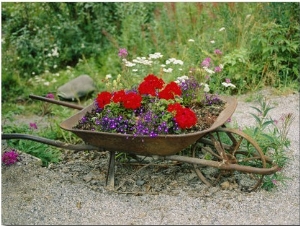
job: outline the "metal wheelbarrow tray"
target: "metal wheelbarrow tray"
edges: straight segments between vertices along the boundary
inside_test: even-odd
[[[256,141],[246,134],[236,129],[226,128],[224,124],[231,117],[235,110],[237,105],[237,101],[234,97],[221,96],[220,98],[226,102],[225,108],[219,115],[211,127],[205,130],[191,133],[176,135],[159,135],[156,137],[142,136],[138,136],[131,134],[121,134],[84,130],[74,129],[74,127],[85,114],[93,108],[93,104],[84,108],[70,104],[65,104],[64,102],[41,97],[30,94],[31,98],[37,99],[78,109],[81,111],[62,122],[59,126],[64,130],[72,132],[84,141],[86,145],[76,145],[68,144],[58,141],[53,141],[46,138],[34,137],[29,135],[15,134],[2,134],[2,139],[28,139],[67,149],[82,150],[109,150],[110,156],[106,183],[109,188],[114,188],[115,152],[122,152],[144,156],[157,156],[162,159],[189,163],[192,164],[196,173],[203,183],[209,186],[217,184],[220,180],[222,176],[239,172],[248,177],[253,181],[245,186],[245,191],[252,191],[257,189],[262,182],[263,176],[272,174],[280,169],[277,165],[272,163],[272,159],[264,155]],[[205,167],[213,167],[218,171],[214,176],[206,175],[204,171]],[[177,154],[189,147],[191,151],[191,156],[183,156]]]
[[[226,106],[212,126],[208,129],[201,131],[192,133],[177,135],[158,135],[157,137],[141,136],[142,135],[136,136],[132,134],[122,134],[102,132],[84,130],[72,129],[84,115],[93,108],[93,104],[83,109],[73,116],[62,122],[60,125],[62,129],[67,130],[75,134],[87,143],[95,146],[104,148],[111,151],[118,151],[140,155],[155,155],[164,156],[176,154],[195,142],[206,133],[215,129],[223,125],[231,116],[234,113],[237,103],[235,99],[230,97],[223,97],[222,99],[226,102]]]

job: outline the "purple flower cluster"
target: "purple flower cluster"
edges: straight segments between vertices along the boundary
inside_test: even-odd
[[[183,100],[189,102],[191,100],[196,99],[197,95],[200,95],[196,92],[200,87],[201,89],[201,84],[193,77],[189,77],[189,78],[182,81],[181,81],[179,85],[182,91],[182,96]]]
[[[46,96],[46,98],[55,99],[55,98],[54,94],[50,93],[49,92]]]
[[[130,129],[130,124],[131,126],[132,122],[130,119],[123,118],[121,115],[116,117],[114,116],[105,116],[100,119],[98,117],[95,121],[96,130],[102,131],[105,132],[113,132],[125,134],[129,131],[127,130]]]
[[[18,156],[19,156],[17,152],[13,149],[11,151],[7,151],[2,154],[2,162],[6,165],[11,165],[18,161]]]
[[[223,102],[222,101],[217,95],[209,95],[205,93],[205,97],[204,104],[207,105],[219,104]]]
[[[29,127],[32,129],[38,129],[37,126],[37,124],[35,123],[29,123]]]
[[[139,115],[139,116],[137,119],[137,121],[135,129],[135,135],[148,135],[151,137],[155,137],[159,134],[167,134],[168,132],[168,127],[166,122],[159,122],[159,117],[153,112],[149,110]]]

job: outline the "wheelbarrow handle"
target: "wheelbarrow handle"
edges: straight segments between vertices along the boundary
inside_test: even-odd
[[[31,94],[28,96],[33,99],[41,100],[47,102],[53,103],[55,104],[64,106],[75,109],[81,110],[85,107],[83,107],[79,105],[69,103],[62,101],[56,100],[51,98],[47,98]]]
[[[60,148],[78,151],[83,150],[104,150],[103,148],[90,145],[86,144],[70,144],[62,142],[57,140],[53,140],[46,138],[32,135],[26,134],[16,133],[12,133],[14,134],[1,134],[1,138],[2,140],[17,139],[22,139],[35,141],[41,143],[42,143]]]

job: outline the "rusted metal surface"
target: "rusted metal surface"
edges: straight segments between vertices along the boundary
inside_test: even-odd
[[[225,108],[218,117],[212,126],[208,129],[197,132],[187,134],[171,135],[158,135],[157,137],[141,136],[136,136],[132,134],[121,134],[74,129],[73,128],[84,115],[93,108],[93,105],[88,106],[63,122],[60,125],[62,129],[69,131],[75,134],[88,144],[106,149],[106,150],[130,153],[134,154],[147,156],[151,155],[166,156],[175,154],[188,147],[208,132],[213,130],[221,126],[231,117],[235,110],[237,105],[237,100],[233,97],[228,97],[222,96],[221,99],[226,102]]]
[[[40,100],[42,101],[51,103],[64,106],[75,109],[79,110],[83,110],[81,109],[85,108],[79,105],[70,103],[63,101],[61,101],[49,98],[39,96],[31,94],[28,96],[33,99]]]
[[[81,150],[102,150],[101,148],[90,145],[84,144],[70,144],[59,141],[49,139],[32,135],[26,134],[15,133],[11,134],[2,134],[1,140],[18,139],[22,139],[35,141],[53,146],[65,149],[80,151]]]
[[[251,173],[265,175],[269,175],[274,173],[278,171],[279,167],[275,165],[270,168],[260,168],[235,164],[228,164],[222,163],[215,161],[202,159],[198,159],[193,157],[182,156],[178,155],[172,155],[168,156],[165,156],[164,159],[189,163],[193,164],[197,164],[205,166],[209,166],[220,169],[225,170],[234,170],[246,173]]]

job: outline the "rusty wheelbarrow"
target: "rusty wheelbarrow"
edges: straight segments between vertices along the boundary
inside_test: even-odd
[[[41,137],[23,134],[2,134],[2,139],[26,139],[35,141],[61,148],[73,150],[94,150],[109,151],[110,155],[106,180],[106,184],[108,188],[114,188],[115,160],[115,152],[121,152],[141,156],[156,156],[163,160],[169,160],[188,163],[192,164],[196,174],[202,182],[209,186],[217,185],[221,178],[228,175],[233,176],[243,191],[254,191],[261,185],[264,175],[271,175],[279,170],[278,165],[274,164],[271,158],[264,155],[261,149],[255,140],[243,132],[239,130],[231,128],[226,128],[225,124],[235,111],[237,104],[236,98],[223,96],[219,97],[226,102],[225,108],[211,127],[205,130],[187,134],[171,135],[158,135],[157,137],[141,136],[135,136],[132,134],[121,134],[84,130],[74,129],[74,127],[83,116],[94,107],[92,104],[84,108],[78,105],[34,95],[29,95],[30,98],[44,101],[80,110],[79,112],[62,122],[59,126],[64,130],[72,132],[83,140],[85,144],[78,144],[74,145]],[[190,156],[179,155],[180,152],[190,147]]]

